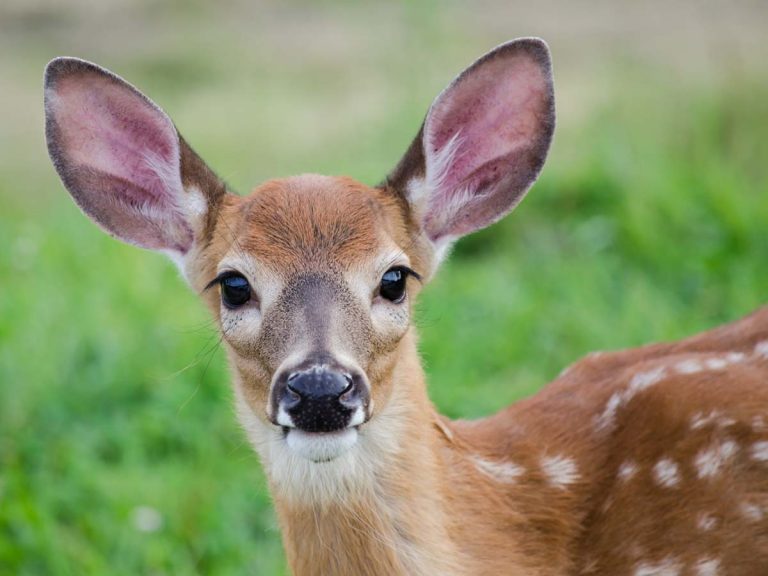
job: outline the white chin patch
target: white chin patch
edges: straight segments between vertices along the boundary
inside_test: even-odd
[[[358,439],[358,431],[354,428],[348,428],[342,431],[325,433],[308,433],[292,427],[287,433],[286,440],[289,449],[301,457],[314,462],[328,462],[344,454],[354,446]]]

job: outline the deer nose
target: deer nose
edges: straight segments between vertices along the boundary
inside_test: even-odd
[[[320,365],[288,373],[281,390],[276,391],[276,398],[279,411],[285,414],[282,418],[278,415],[278,424],[290,427],[295,427],[306,432],[330,432],[344,429],[352,423],[353,415],[358,409],[364,410],[363,385],[360,379],[347,372]]]
[[[313,367],[308,370],[291,373],[287,379],[287,389],[293,393],[299,403],[304,400],[319,402],[338,399],[353,386],[353,381],[351,375],[327,369],[323,367]]]

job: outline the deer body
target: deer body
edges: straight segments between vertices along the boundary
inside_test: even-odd
[[[182,139],[166,115],[131,85],[93,64],[73,59],[55,59],[46,71],[46,131],[51,157],[64,183],[85,213],[118,239],[169,254],[217,319],[232,367],[238,416],[267,473],[292,571],[299,575],[630,574],[641,576],[764,574],[768,568],[768,390],[761,381],[768,365],[768,310],[731,325],[678,343],[587,357],[535,396],[484,420],[451,422],[439,415],[429,400],[410,316],[414,299],[458,237],[495,222],[517,205],[542,168],[554,127],[554,103],[548,50],[539,39],[523,39],[500,46],[467,69],[435,100],[415,141],[385,182],[373,188],[347,178],[307,175],[265,182],[245,197],[233,195]]]

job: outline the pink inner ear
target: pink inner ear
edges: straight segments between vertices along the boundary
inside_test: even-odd
[[[182,190],[178,134],[167,116],[133,89],[118,79],[101,72],[87,70],[58,77],[47,91],[49,121],[54,126],[52,153],[63,180],[83,210],[109,231],[124,240],[149,248],[186,252],[192,243],[192,233],[179,206]]]
[[[430,198],[425,216],[425,228],[433,239],[446,235],[464,234],[489,224],[506,214],[519,200],[537,175],[550,140],[553,120],[551,85],[548,71],[536,57],[513,43],[494,52],[471,67],[437,98],[430,111],[425,125],[424,144]]]
[[[84,81],[79,78],[64,78],[55,85],[58,97],[56,116],[58,124],[62,127],[63,145],[70,162],[97,170],[128,181],[147,192],[156,200],[169,200],[168,184],[180,184],[178,141],[172,124],[138,96],[104,79],[95,78]],[[177,182],[167,182],[167,176],[176,175]]]

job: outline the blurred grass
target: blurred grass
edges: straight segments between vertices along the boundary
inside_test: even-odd
[[[593,53],[596,31],[570,37],[530,10],[507,26],[492,16],[509,9],[497,3],[467,15],[455,4],[408,3],[384,10],[380,5],[265,5],[261,11],[235,2],[215,12],[206,4],[111,2],[97,11],[40,4],[0,12],[0,47],[12,57],[1,60],[4,104],[0,137],[0,355],[0,574],[281,574],[286,570],[262,472],[235,423],[224,359],[208,318],[165,259],[107,239],[77,211],[56,180],[42,146],[40,75],[52,55],[73,53],[105,64],[133,81],[167,109],[187,138],[236,189],[243,190],[265,178],[304,171],[348,173],[370,184],[379,180],[406,147],[434,94],[474,57],[507,37],[539,33],[552,40],[561,120],[549,163],[530,197],[505,222],[463,240],[419,304],[418,317],[431,394],[440,409],[453,417],[480,417],[536,390],[583,353],[680,337],[741,316],[765,302],[768,289],[768,149],[768,79],[759,57],[749,62],[718,45],[719,60],[706,50],[694,61],[697,44],[680,46],[691,65],[681,69],[669,53],[646,55],[630,33]],[[765,11],[750,13],[758,23]]]

